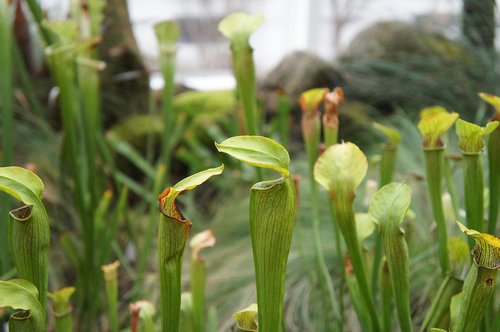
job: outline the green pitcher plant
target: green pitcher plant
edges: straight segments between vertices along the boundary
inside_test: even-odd
[[[245,117],[245,124],[246,134],[253,135],[257,135],[259,131],[257,116],[256,81],[255,74],[255,67],[253,57],[253,50],[249,43],[249,39],[253,32],[260,27],[264,20],[263,15],[250,15],[239,13],[233,13],[225,17],[219,24],[218,28],[222,35],[229,39],[232,56],[232,63],[234,74],[236,79],[238,95],[242,103]]]
[[[39,300],[39,293],[35,285],[28,281],[23,279],[14,279],[7,281],[0,281],[0,308],[10,307],[16,311],[9,317],[9,331],[14,332],[42,332],[46,331],[46,322],[45,311]]]
[[[42,308],[45,312],[48,287],[48,261],[50,241],[50,233],[48,217],[42,201],[44,186],[39,177],[32,172],[23,168],[13,166],[0,168],[0,190],[8,194],[20,202],[22,206],[9,212],[9,247],[12,259],[17,270],[19,277],[32,283],[38,291],[38,298]]]
[[[484,225],[483,178],[483,171],[481,161],[481,152],[485,145],[484,141],[484,137],[492,133],[498,127],[498,121],[488,123],[484,128],[472,123],[459,119],[456,121],[456,133],[459,138],[459,149],[461,150],[463,158],[463,168],[465,204],[467,226],[481,232],[485,229]]]
[[[500,239],[495,236],[485,233],[481,233],[475,230],[468,228],[457,221],[461,231],[475,240],[476,244],[472,251],[473,263],[466,277],[460,299],[459,313],[457,317],[458,320],[452,328],[453,332],[469,332],[478,331],[482,320],[486,311],[489,300],[494,293],[497,271],[500,267]]]
[[[206,230],[195,235],[190,242],[191,252],[191,266],[190,275],[193,312],[192,323],[194,332],[201,332],[205,331],[206,310],[205,301],[206,268],[204,259],[200,255],[201,250],[205,248],[212,247],[216,244],[216,239],[211,230]]]
[[[368,167],[368,163],[366,157],[360,149],[354,144],[349,143],[336,144],[328,147],[316,162],[314,170],[315,180],[330,193],[330,202],[333,206],[338,224],[343,238],[346,245],[349,256],[360,290],[371,320],[371,324],[373,331],[380,331],[380,327],[374,301],[368,281],[362,254],[357,235],[353,204],[355,197],[355,190],[361,183],[366,174]]]
[[[372,219],[378,226],[382,241],[384,253],[386,257],[396,305],[401,331],[408,332],[413,330],[411,318],[409,284],[409,256],[407,244],[404,238],[404,232],[400,226],[404,219],[410,205],[411,197],[411,191],[409,186],[404,183],[391,183],[381,188],[374,196],[369,207],[369,214]]]
[[[55,332],[73,332],[72,306],[70,301],[70,297],[74,294],[75,288],[73,287],[65,287],[55,292],[47,294],[53,303],[53,310],[55,318]]]
[[[246,308],[239,311],[233,314],[234,319],[237,327],[240,332],[258,332],[258,324],[257,320],[258,308],[257,304],[254,303]]]
[[[193,189],[206,181],[213,176],[221,174],[224,168],[224,164],[215,168],[211,168],[194,174],[180,181],[175,185],[164,190],[159,197],[160,216],[158,238],[158,261],[160,273],[160,314],[162,331],[170,331],[174,332],[179,331],[180,317],[182,259],[186,243],[188,239],[191,227],[191,223],[189,219],[185,219],[176,204],[176,198],[182,193]]]
[[[215,144],[218,150],[246,163],[255,166],[275,170],[281,175],[278,179],[259,182],[252,186],[250,198],[250,230],[254,261],[257,292],[257,302],[259,310],[259,332],[277,332],[282,330],[286,269],[287,261],[292,239],[296,210],[296,193],[294,183],[289,171],[290,158],[285,148],[269,138],[258,136],[237,136]]]
[[[458,113],[449,113],[445,108],[438,106],[422,109],[420,116],[420,120],[418,127],[423,137],[423,146],[425,161],[427,185],[431,202],[433,215],[437,226],[439,241],[438,250],[439,260],[442,274],[444,277],[449,270],[449,260],[447,252],[447,245],[448,237],[441,197],[442,197],[442,183],[444,168],[444,151],[445,147],[441,138],[455,122],[458,117]]]
[[[491,235],[495,233],[500,209],[500,172],[497,171],[500,169],[500,126],[498,126],[490,135],[487,148],[489,171],[489,203],[488,226],[488,231]],[[490,120],[493,121],[500,121],[500,97],[485,93],[480,93],[479,96],[484,100],[494,107],[495,111]]]

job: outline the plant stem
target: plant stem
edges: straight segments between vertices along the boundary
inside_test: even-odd
[[[109,321],[110,331],[114,332],[118,332],[118,275],[117,271],[120,264],[119,261],[114,261],[116,262],[107,265],[101,266],[104,273],[104,275],[108,307],[108,315]]]
[[[480,154],[475,154],[463,153],[463,160],[464,188],[465,202],[467,227],[474,229],[480,232],[484,232],[484,218],[483,209],[484,205],[483,200],[483,173],[480,158]],[[469,240],[469,245],[472,249],[474,245],[474,241],[471,237]]]
[[[367,280],[366,273],[359,243],[356,233],[356,228],[354,212],[352,206],[354,198],[354,193],[351,193],[349,198],[344,195],[335,194],[331,193],[331,202],[336,212],[337,220],[345,242],[354,271],[361,293],[364,297],[364,301],[369,312],[373,331],[380,331],[378,316],[376,312],[375,306],[370,287]]]
[[[386,261],[384,260],[381,271],[382,277],[380,280],[380,287],[382,303],[382,313],[383,311],[382,320],[382,331],[392,331],[392,307],[393,291],[390,277],[389,268]]]
[[[488,148],[489,177],[489,210],[488,233],[492,234],[496,234],[496,228],[499,214],[500,198],[500,129],[498,128],[490,134],[487,150]]]
[[[237,83],[238,94],[242,103],[245,116],[245,124],[246,134],[251,135],[257,135],[259,132],[256,119],[257,115],[256,89],[255,76],[255,69],[253,57],[253,50],[251,46],[247,45],[244,47],[236,47],[232,43],[231,47],[233,64],[233,69]]]
[[[281,144],[287,149],[289,142],[289,131],[290,123],[289,125],[290,103],[289,98],[284,91],[280,91],[277,93],[278,103],[278,127]]]
[[[193,332],[205,332],[205,288],[206,270],[205,265],[203,260],[195,258],[192,258],[191,263],[191,290],[192,296],[193,316]]]
[[[386,144],[382,149],[381,157],[380,172],[380,188],[390,183],[392,179],[394,173],[397,154],[397,145],[390,144]],[[383,255],[382,250],[382,244],[381,235],[377,232],[375,235],[375,249],[374,258],[371,276],[371,285],[374,297],[376,294],[376,290],[378,286],[379,282],[378,282],[382,260]]]
[[[8,0],[0,0],[0,74],[0,94],[2,114],[2,166],[7,166],[12,163],[13,149],[13,86],[11,46],[12,44],[12,31],[11,27],[12,21],[10,12],[12,8]],[[7,248],[8,238],[8,217],[4,214],[0,219],[0,241],[1,245],[0,264],[0,274],[3,274],[12,268],[12,261]],[[0,211],[5,211],[9,210],[9,201],[7,197],[0,197]]]
[[[438,324],[442,321],[444,316],[447,314],[449,315],[450,305],[452,297],[457,294],[462,290],[463,281],[456,278],[448,275],[443,281],[438,291],[435,295],[430,307],[427,312],[421,327],[420,332],[428,331],[427,330],[432,327],[440,327]]]
[[[442,202],[442,191],[441,186],[443,174],[444,156],[444,147],[438,147],[436,148],[424,148],[424,152],[426,171],[426,175],[429,194],[431,201],[433,215],[437,225],[439,242],[438,251],[441,270],[443,277],[449,272],[449,261],[447,249],[447,231],[443,209]]]

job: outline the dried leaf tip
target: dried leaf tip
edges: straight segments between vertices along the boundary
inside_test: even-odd
[[[197,260],[201,260],[201,258],[199,254],[203,248],[213,247],[216,243],[216,239],[211,230],[206,230],[197,234],[192,238],[190,242],[190,246],[192,249],[192,258]]]
[[[339,124],[339,117],[338,119],[340,108],[344,101],[344,93],[342,87],[336,87],[333,91],[326,93],[324,97],[325,109],[324,114],[322,119],[324,126],[330,128],[338,128]]]

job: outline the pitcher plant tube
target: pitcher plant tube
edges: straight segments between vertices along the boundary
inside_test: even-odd
[[[373,331],[380,331],[380,327],[369,283],[367,277],[360,246],[357,237],[355,218],[353,207],[353,203],[355,198],[355,191],[362,181],[366,174],[368,166],[367,158],[356,145],[352,143],[342,143],[333,145],[327,148],[323,154],[319,157],[315,165],[314,172],[315,180],[330,193],[330,202],[333,206],[339,227],[345,242],[351,263],[365,304],[371,319],[371,324]]]
[[[409,185],[402,183],[391,183],[381,188],[374,196],[369,207],[369,213],[371,218],[378,226],[379,232],[381,236],[384,253],[386,257],[396,305],[401,331],[405,332],[409,332],[413,330],[412,326],[410,304],[409,279],[409,257],[407,244],[404,238],[404,232],[400,226],[404,219],[410,205],[411,197],[411,191]]]
[[[41,200],[44,186],[40,178],[30,171],[19,167],[0,167],[0,190],[8,194],[22,203],[22,206],[9,212],[9,229],[8,236],[10,253],[19,277],[33,283],[38,291],[38,298],[44,312],[46,307],[48,286],[48,261],[50,242],[50,231],[48,217],[44,206]]]
[[[201,250],[208,247],[214,247],[216,240],[211,230],[207,230],[195,235],[190,242],[191,252],[191,265],[190,276],[193,313],[192,318],[193,332],[201,332],[205,331],[206,312],[205,301],[206,268],[204,259],[200,255]]]
[[[281,175],[278,179],[259,182],[252,186],[250,198],[250,230],[254,261],[257,292],[257,302],[259,310],[259,332],[277,332],[282,330],[286,269],[292,239],[296,210],[296,193],[294,183],[289,171],[290,158],[285,148],[269,138],[258,136],[236,136],[228,139],[216,146],[219,151],[227,154],[248,164],[277,171]]]
[[[463,166],[464,188],[466,218],[467,226],[480,232],[484,231],[484,210],[483,193],[484,189],[483,184],[483,171],[481,161],[481,152],[485,145],[484,141],[484,137],[492,133],[498,127],[498,121],[488,123],[484,128],[472,123],[459,119],[456,121],[456,132],[459,139],[459,149],[461,150],[463,158]],[[471,248],[473,244],[471,241]]]
[[[329,89],[322,88],[308,90],[301,94],[299,102],[302,113],[301,123],[302,135],[304,140],[306,153],[308,160],[308,173],[310,185],[311,197],[312,223],[314,242],[314,252],[316,268],[320,287],[322,294],[324,315],[326,322],[330,321],[328,313],[331,306],[336,320],[339,315],[333,288],[333,284],[325,260],[321,242],[319,216],[318,186],[314,178],[314,164],[318,157],[319,153],[321,134],[321,117],[319,107]]]
[[[439,242],[438,248],[439,261],[443,277],[449,272],[449,260],[447,252],[447,241],[448,237],[441,197],[442,197],[442,183],[444,168],[444,151],[445,147],[441,138],[455,122],[458,117],[458,113],[449,113],[442,107],[437,106],[426,108],[421,111],[418,127],[423,137],[423,146],[426,170],[426,176],[429,194],[431,202],[433,215],[437,226]]]
[[[476,244],[472,251],[473,263],[469,271],[465,280],[460,301],[460,306],[458,320],[453,330],[457,332],[469,332],[478,331],[487,308],[488,302],[491,297],[494,293],[497,271],[500,267],[500,239],[492,235],[469,229],[462,224],[457,222],[462,232],[471,237],[475,240]]]
[[[39,332],[46,331],[46,316],[45,311],[38,299],[39,297],[39,293],[35,285],[24,279],[15,279],[7,281],[0,281],[0,308],[5,308],[9,307],[16,310],[9,318],[9,331],[14,332]]]
[[[487,148],[488,154],[489,176],[489,203],[488,226],[488,233],[495,234],[500,208],[500,172],[498,171],[500,168],[500,126],[498,126],[490,135]],[[484,93],[480,93],[479,96],[494,107],[495,112],[491,118],[491,121],[500,121],[500,97],[493,95]]]
[[[242,13],[234,13],[225,17],[219,24],[218,28],[222,35],[229,39],[232,57],[232,62],[233,70],[236,80],[238,95],[242,103],[245,117],[245,124],[246,134],[251,135],[259,134],[257,110],[255,67],[253,57],[253,50],[249,43],[250,36],[260,27],[264,20],[263,15],[249,15]]]
[[[222,165],[216,168],[211,168],[192,175],[182,180],[173,186],[165,189],[159,197],[160,218],[159,222],[158,245],[159,255],[158,253],[160,276],[160,307],[161,325],[162,331],[170,331],[175,332],[179,331],[181,298],[181,283],[182,259],[184,250],[189,234],[191,228],[191,224],[190,220],[186,219],[177,207],[176,202],[176,198],[182,193],[193,189],[206,181],[213,176],[221,174],[225,166]]]
[[[390,127],[374,122],[373,127],[384,135],[387,141],[382,145],[380,168],[380,188],[390,183],[392,179],[396,165],[397,151],[401,137],[400,133],[396,130]],[[376,294],[380,272],[382,257],[382,247],[381,234],[377,232],[375,240],[375,249],[374,260],[371,277],[371,281],[372,291]]]
[[[48,294],[53,303],[53,310],[55,318],[55,332],[73,332],[72,306],[70,300],[70,298],[76,289],[73,287],[65,287],[57,291]]]

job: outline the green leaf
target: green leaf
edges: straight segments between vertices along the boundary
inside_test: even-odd
[[[464,279],[465,275],[468,270],[470,266],[470,250],[468,244],[464,241],[457,237],[453,237],[448,240],[447,248],[448,248],[451,270],[451,275],[460,279]]]
[[[325,189],[331,193],[348,193],[353,192],[359,186],[366,174],[368,166],[367,158],[360,149],[354,144],[349,142],[347,143],[336,144],[327,148],[323,154],[317,159],[314,169],[314,177],[316,181],[322,185]]]
[[[411,189],[406,183],[391,183],[381,188],[374,196],[371,201],[369,208],[369,215],[376,224],[382,227],[399,227],[403,220],[409,208],[411,199]]]
[[[244,309],[233,314],[233,318],[235,319],[237,326],[240,331],[247,332],[252,332],[258,330],[258,326],[256,321],[256,317],[258,312],[257,304],[254,303]]]
[[[401,134],[395,129],[381,124],[374,121],[373,126],[373,127],[383,134],[389,139],[389,143],[392,145],[396,145],[400,142],[401,138]]]
[[[498,126],[499,122],[497,121],[489,122],[485,127],[481,127],[473,123],[468,122],[461,119],[458,119],[456,123],[456,133],[459,138],[459,147],[463,153],[478,153],[484,148],[485,144],[483,138],[488,135],[495,130]]]
[[[494,107],[497,113],[500,113],[500,97],[491,94],[485,93],[479,93],[479,96],[488,103]]]
[[[180,193],[186,191],[191,190],[195,188],[206,181],[213,176],[218,175],[222,173],[224,169],[224,165],[222,163],[219,167],[213,168],[208,169],[197,173],[190,176],[180,181],[172,187],[172,188]]]
[[[167,20],[158,23],[154,25],[154,29],[158,40],[160,45],[160,50],[168,52],[174,47],[177,41],[181,34],[181,31],[179,26],[175,21]]]
[[[259,14],[255,15],[248,15],[240,12],[236,12],[229,15],[224,18],[219,24],[218,28],[221,33],[227,38],[234,42],[239,42],[247,43],[250,35],[260,27],[264,20],[264,16]]]
[[[44,185],[40,178],[37,175],[30,171],[20,167],[12,166],[10,167],[0,167],[0,177],[8,178],[14,180],[27,188],[34,193],[36,197],[41,200],[44,188]],[[20,198],[21,193],[17,193],[15,197],[25,203],[32,204],[34,202],[27,202]],[[12,191],[16,192],[20,189],[11,188]]]
[[[31,325],[34,329],[34,331],[43,331],[46,329],[45,322],[45,313],[42,306],[33,292],[36,287],[27,281],[13,280],[8,281],[0,281],[0,308],[10,307],[16,310],[30,311],[27,319],[31,321]]]
[[[372,234],[375,229],[375,225],[368,214],[366,213],[356,213],[355,215],[356,227],[357,234],[360,244],[365,240]]]
[[[235,136],[237,137],[232,137],[219,144],[215,143],[216,148],[220,152],[226,153],[233,157],[251,165],[260,167],[273,169],[279,172],[285,176],[289,176],[289,172],[288,168],[290,163],[290,158],[288,153],[285,148],[271,139],[260,136]]]
[[[424,139],[423,146],[429,148],[438,147],[442,145],[440,138],[453,124],[459,116],[458,113],[449,113],[445,108],[438,106],[422,109],[420,116],[420,120],[418,127]]]

